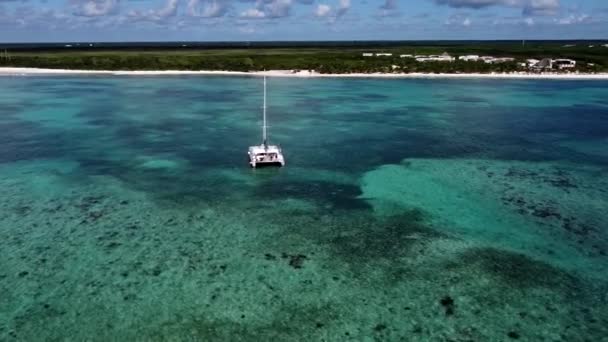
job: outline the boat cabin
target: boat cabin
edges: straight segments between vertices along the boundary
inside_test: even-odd
[[[261,166],[269,166],[273,165],[280,166],[284,166],[285,163],[281,148],[275,145],[265,145],[263,144],[258,146],[250,146],[248,153],[250,161],[250,166],[254,168]]]

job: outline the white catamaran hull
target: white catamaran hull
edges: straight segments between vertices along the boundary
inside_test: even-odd
[[[281,151],[280,147],[273,145],[264,146],[263,144],[259,146],[250,146],[248,153],[250,161],[250,166],[254,168],[264,166],[285,166],[285,161]]]

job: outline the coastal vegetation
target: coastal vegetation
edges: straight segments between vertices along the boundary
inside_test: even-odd
[[[421,72],[426,73],[482,73],[528,71],[519,64],[531,58],[570,58],[577,61],[577,67],[569,71],[590,72],[608,72],[608,47],[602,44],[564,44],[560,42],[504,43],[479,42],[466,44],[436,44],[422,45],[414,43],[405,45],[383,45],[345,47],[341,46],[300,47],[296,46],[282,47],[274,46],[249,48],[237,47],[219,47],[212,48],[181,46],[163,47],[111,48],[86,45],[31,49],[9,48],[0,51],[0,67],[20,67],[97,70],[219,70],[242,71],[278,70],[314,70],[321,73]],[[400,54],[440,54],[445,52],[453,56],[473,55],[487,55],[516,58],[513,62],[487,64],[482,61],[428,62],[418,62],[412,58],[400,58]],[[392,53],[392,56],[364,57],[362,53],[381,53]]]

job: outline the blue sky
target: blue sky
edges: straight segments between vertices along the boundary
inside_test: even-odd
[[[165,41],[280,40],[345,40],[478,39],[608,39],[608,0],[337,0],[0,0],[0,42],[103,41]]]

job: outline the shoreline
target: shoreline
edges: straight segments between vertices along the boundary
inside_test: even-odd
[[[282,77],[315,78],[389,78],[393,79],[402,78],[449,78],[462,79],[466,78],[503,79],[543,79],[566,80],[608,80],[608,73],[588,74],[563,74],[543,73],[539,74],[533,73],[491,73],[487,74],[477,73],[464,73],[460,74],[450,73],[441,73],[437,74],[425,73],[360,73],[338,74],[323,74],[312,71],[276,70],[247,72],[235,71],[195,71],[181,70],[134,71],[89,70],[51,69],[30,68],[0,67],[0,76],[37,76],[60,75],[103,75],[126,76],[167,76],[190,75],[211,76],[215,75],[222,76],[259,76]]]

